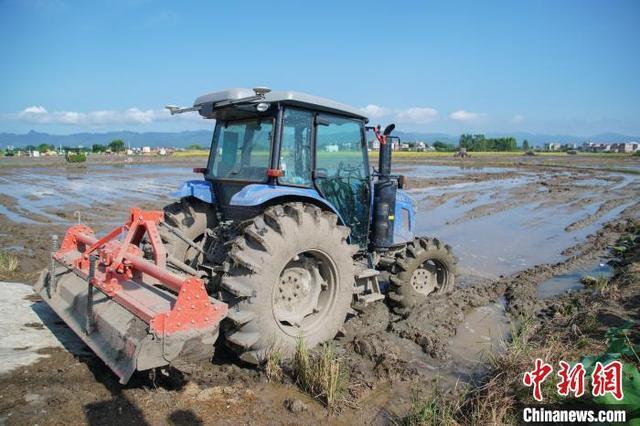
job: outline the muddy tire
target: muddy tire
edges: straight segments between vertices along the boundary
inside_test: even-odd
[[[195,198],[191,197],[187,197],[164,207],[165,218],[165,222],[170,226],[181,232],[185,237],[197,243],[201,243],[204,237],[207,228],[214,228],[217,224],[215,213],[215,208],[211,205]],[[174,234],[162,226],[159,231],[166,248],[167,252],[179,260],[196,269],[198,264],[202,261],[202,257],[199,252]]]
[[[388,297],[394,309],[397,313],[405,315],[415,306],[432,294],[446,293],[454,289],[455,283],[455,275],[457,271],[457,259],[453,256],[450,246],[444,244],[437,239],[425,238],[417,238],[413,241],[408,243],[405,250],[397,256],[395,263],[390,274],[390,289]]]
[[[262,362],[270,349],[277,349],[287,356],[293,354],[298,338],[303,337],[306,347],[312,347],[322,342],[333,339],[343,324],[353,298],[354,280],[354,266],[352,257],[357,249],[347,243],[349,228],[337,225],[337,216],[312,205],[300,203],[288,203],[271,207],[248,223],[240,236],[231,241],[228,254],[231,265],[229,272],[222,277],[221,287],[234,296],[226,323],[226,342],[243,360],[255,364]]]

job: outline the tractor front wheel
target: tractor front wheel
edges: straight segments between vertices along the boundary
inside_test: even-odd
[[[422,237],[408,243],[404,251],[398,254],[390,275],[390,289],[388,296],[396,312],[400,314],[407,314],[412,308],[432,294],[447,293],[455,287],[455,276],[457,269],[457,259],[453,255],[450,247],[442,243],[437,239]]]
[[[354,282],[354,266],[352,258],[355,250],[347,241],[349,233],[347,228],[337,225],[337,216],[312,205],[300,203],[289,203],[268,208],[244,227],[242,234],[231,242],[228,255],[232,265],[228,273],[223,276],[221,282],[222,288],[233,295],[227,321],[226,339],[229,346],[238,353],[242,360],[256,364],[264,360],[270,349],[281,351],[284,355],[292,354],[299,338],[303,339],[306,346],[311,347],[333,338],[342,326],[353,298]]]

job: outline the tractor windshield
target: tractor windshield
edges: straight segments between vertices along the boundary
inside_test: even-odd
[[[218,122],[214,133],[211,150],[209,169],[210,176],[217,179],[224,179],[248,181],[264,181],[267,177],[267,169],[269,169],[271,145],[273,137],[273,120],[269,118],[255,118],[243,120]]]

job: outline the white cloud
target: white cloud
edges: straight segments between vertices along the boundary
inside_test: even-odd
[[[59,111],[49,112],[44,106],[30,106],[15,114],[10,114],[9,118],[13,120],[37,124],[52,124],[71,125],[93,127],[98,127],[112,125],[135,125],[148,124],[160,121],[167,121],[173,119],[192,120],[201,118],[198,113],[190,113],[172,117],[169,112],[163,109],[150,109],[144,110],[134,107],[122,111],[112,110],[100,110],[87,112],[67,111]]]
[[[396,117],[399,122],[418,124],[422,124],[431,122],[436,119],[438,115],[438,111],[436,109],[428,107],[412,107],[404,110],[400,110],[396,112]]]
[[[515,124],[523,123],[525,119],[526,118],[522,115],[518,115],[520,114],[516,115],[512,118],[511,122]]]
[[[390,109],[373,104],[370,104],[365,107],[360,108],[363,114],[372,119],[375,119],[387,116],[391,113]]]
[[[422,124],[431,122],[437,118],[438,112],[436,109],[428,107],[413,107],[405,109],[393,109],[373,104],[370,104],[365,107],[361,108],[362,113],[371,119],[376,119],[387,118],[391,120],[403,123],[418,124]]]
[[[449,118],[455,121],[466,122],[474,121],[478,119],[482,116],[482,114],[473,112],[469,112],[464,110],[459,110],[454,112],[449,115]]]
[[[25,108],[23,111],[23,113],[30,114],[42,114],[47,113],[47,111],[44,107],[40,106],[32,106]]]

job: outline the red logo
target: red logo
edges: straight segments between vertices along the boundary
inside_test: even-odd
[[[594,370],[591,376],[592,378],[592,394],[594,397],[603,396],[609,392],[617,400],[623,400],[622,379],[622,363],[619,361],[613,361],[603,366],[600,362],[596,362]]]
[[[542,397],[541,386],[544,381],[553,370],[553,367],[549,364],[544,363],[541,359],[535,359],[535,365],[533,370],[525,373],[523,378],[523,382],[525,386],[529,387],[533,386],[533,395],[534,399],[538,401],[542,401]]]
[[[584,394],[585,388],[584,380],[586,371],[581,363],[577,363],[572,369],[566,361],[560,361],[560,366],[561,368],[558,374],[560,381],[557,385],[557,391],[559,395],[568,396],[570,392],[573,392],[576,398],[580,397]]]
[[[619,361],[612,361],[605,365],[600,362],[596,362],[594,369],[591,375],[591,393],[593,397],[598,397],[610,394],[617,400],[623,400],[622,379],[622,370],[623,364]],[[557,374],[560,379],[559,383],[556,385],[558,394],[562,396],[568,396],[572,393],[577,399],[585,394],[585,379],[586,371],[582,363],[577,363],[572,367],[566,361],[559,361],[560,369]],[[524,386],[533,387],[533,396],[536,401],[542,401],[543,399],[541,388],[543,383],[553,370],[553,366],[544,362],[540,359],[535,359],[534,370],[525,372],[523,379]]]

